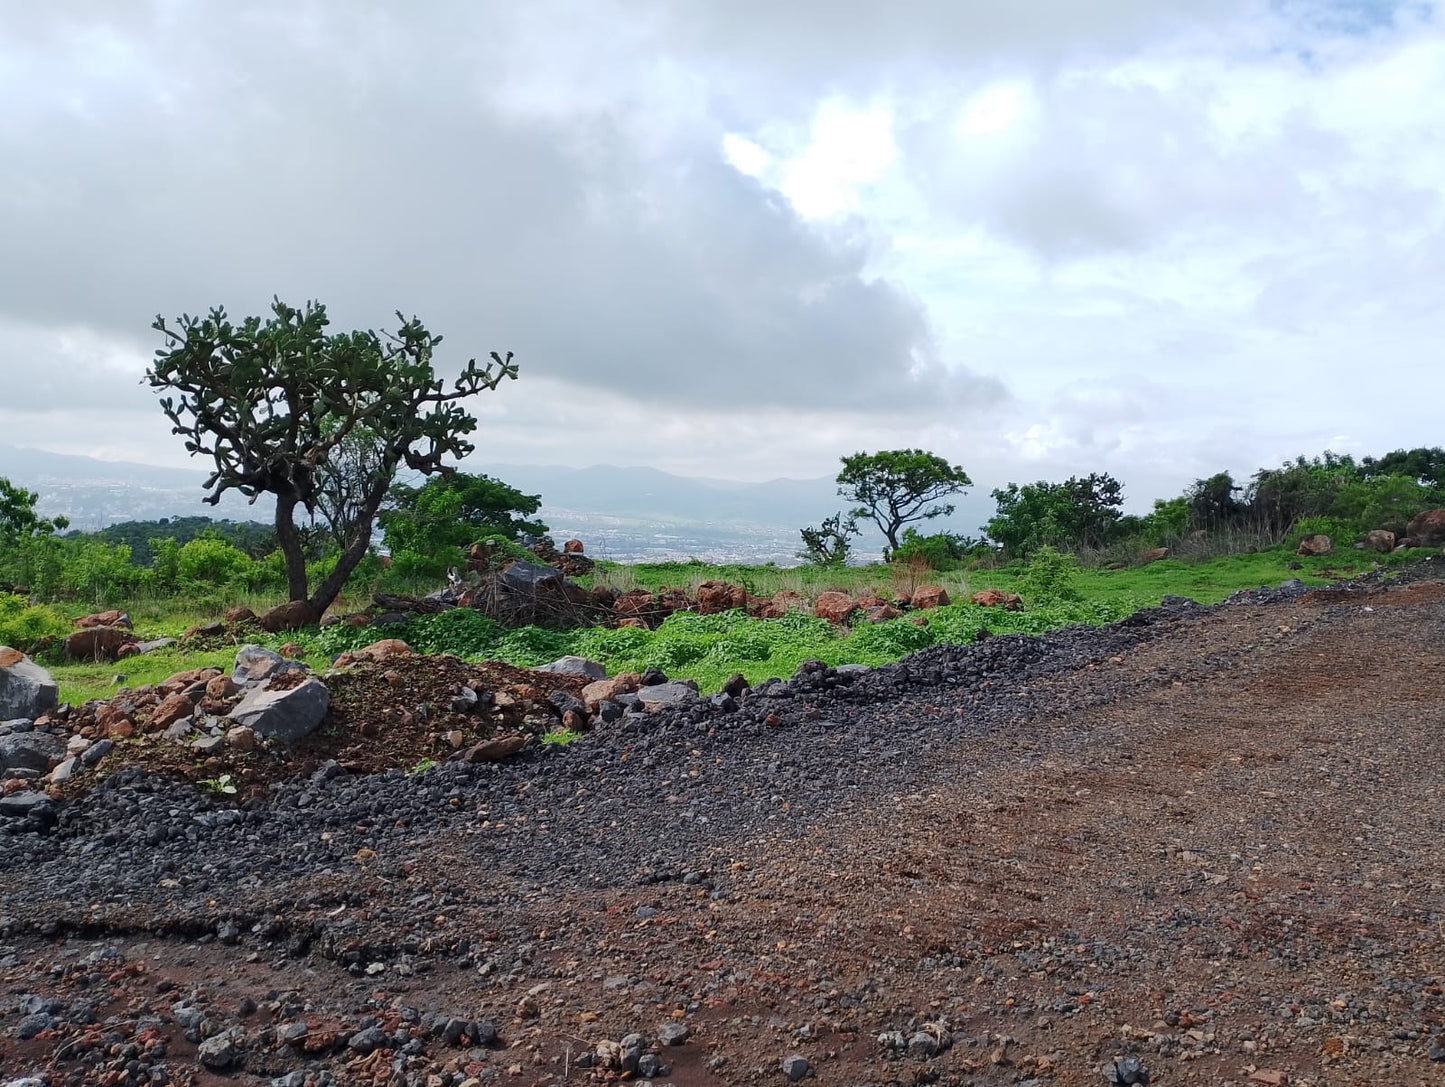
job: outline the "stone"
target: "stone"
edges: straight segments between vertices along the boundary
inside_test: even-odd
[[[237,652],[236,661],[231,676],[233,683],[240,688],[255,686],[281,674],[306,671],[306,665],[285,658],[271,650],[257,645],[245,645]]]
[[[698,693],[691,687],[679,681],[639,687],[636,695],[640,703],[647,712],[690,705],[698,701]]]
[[[250,752],[256,748],[256,733],[252,728],[245,726],[236,726],[229,729],[225,735],[225,740],[228,745],[240,752]]]
[[[393,638],[379,640],[359,649],[346,652],[339,655],[334,662],[336,667],[346,667],[359,662],[383,663],[398,657],[411,656],[414,651],[404,640]]]
[[[606,679],[607,675],[605,666],[597,662],[578,656],[565,656],[559,659],[539,667],[535,671],[553,674],[585,676],[594,681]]]
[[[737,609],[746,609],[748,605],[748,596],[746,590],[723,581],[710,580],[702,583],[697,589],[697,611],[704,616]]]
[[[660,1045],[665,1046],[673,1046],[682,1045],[689,1036],[689,1029],[683,1022],[669,1021],[660,1025],[657,1032]]]
[[[470,763],[496,762],[516,754],[528,745],[529,737],[521,733],[513,733],[494,737],[476,744],[466,750],[463,754],[464,760]]]
[[[978,606],[991,607],[1002,607],[1009,611],[1021,611],[1023,607],[1022,598],[1017,594],[1007,593],[994,589],[988,589],[973,594],[970,598],[970,603]]]
[[[1445,509],[1433,509],[1422,512],[1410,521],[1405,534],[1412,542],[1414,547],[1431,547],[1445,544]]]
[[[114,750],[114,742],[109,739],[100,739],[88,747],[80,756],[81,762],[87,767],[94,766]]]
[[[844,625],[856,606],[851,597],[844,592],[830,591],[819,594],[814,603],[814,617],[822,618],[835,625]]]
[[[69,781],[73,776],[80,764],[79,756],[70,756],[57,765],[50,775],[50,782],[55,785],[62,785]]]
[[[806,1078],[812,1071],[812,1067],[807,1058],[795,1054],[784,1058],[781,1063],[781,1069],[785,1077],[791,1082],[799,1082]]]
[[[1382,553],[1388,553],[1393,551],[1396,545],[1396,534],[1387,530],[1377,529],[1366,534],[1362,548]]]
[[[55,708],[58,703],[58,686],[49,672],[18,651],[5,646],[0,646],[0,667],[0,720],[23,718],[32,720]]]
[[[48,732],[31,732],[0,736],[0,772],[0,776],[9,776],[9,772],[20,771],[43,773],[49,770],[52,760],[57,761],[65,757],[67,752],[65,740]]]
[[[224,614],[224,622],[228,624],[238,624],[256,621],[257,617],[253,610],[245,606],[234,606]]]
[[[910,606],[916,610],[925,610],[939,607],[948,606],[951,602],[947,592],[940,586],[921,586],[914,591],[910,599]]]
[[[567,554],[583,554],[585,550],[583,542],[576,539],[571,539],[564,543],[563,551]]]
[[[240,1052],[236,1044],[235,1037],[231,1031],[226,1031],[203,1040],[198,1046],[197,1057],[203,1066],[213,1071],[223,1071],[232,1067],[240,1057]]]
[[[0,817],[13,818],[25,818],[36,816],[53,815],[56,807],[55,801],[43,792],[24,790],[0,797]]]
[[[78,628],[86,628],[102,626],[115,627],[121,627],[128,630],[132,628],[132,623],[128,615],[121,611],[114,609],[77,618],[73,621],[73,625]]]
[[[297,686],[283,690],[275,690],[259,685],[248,688],[241,700],[228,716],[231,724],[250,727],[257,736],[286,743],[296,742],[315,731],[323,721],[330,706],[330,693],[319,679],[310,676]]]
[[[659,611],[657,595],[645,589],[634,589],[620,595],[613,604],[613,613],[623,619],[629,618],[641,619]]]
[[[155,652],[177,644],[177,639],[168,637],[161,637],[153,639],[137,642],[133,646],[136,654],[145,654]],[[128,655],[123,647],[120,656]]]
[[[1140,565],[1147,565],[1157,561],[1168,559],[1172,553],[1169,547],[1158,547],[1146,551],[1140,556],[1138,561]]]
[[[621,694],[634,692],[640,684],[640,676],[636,673],[625,673],[615,677],[597,680],[585,686],[581,692],[581,697],[589,712],[594,712],[602,702],[616,699]]]
[[[785,617],[790,611],[801,610],[806,610],[806,605],[801,595],[793,591],[787,590],[776,594],[758,610],[757,617],[767,619],[775,619]]]
[[[162,731],[177,721],[193,714],[195,705],[189,696],[183,693],[169,695],[160,703],[151,715],[146,725],[147,731]]]
[[[286,602],[271,609],[258,618],[258,622],[262,629],[269,633],[276,633],[300,629],[304,627],[317,625],[320,618],[308,602],[300,600]]]
[[[739,698],[751,687],[744,674],[736,673],[725,682],[722,687],[723,692],[735,698]]]
[[[195,740],[191,744],[191,749],[201,756],[207,756],[219,754],[225,743],[224,738],[220,736],[204,736]]]
[[[105,660],[112,661],[120,659],[122,648],[136,643],[134,635],[127,629],[111,626],[93,626],[80,629],[67,636],[64,643],[65,652],[71,658],[77,660]]]
[[[205,694],[208,699],[223,700],[228,699],[239,693],[240,688],[231,676],[219,675],[213,677],[206,681]]]
[[[536,593],[547,588],[559,589],[563,580],[563,575],[554,568],[521,560],[516,560],[509,564],[497,577],[497,582],[503,589],[516,593]]]
[[[867,608],[864,615],[864,622],[870,624],[876,624],[903,617],[902,612],[888,604],[873,605]]]
[[[562,718],[569,714],[580,716],[584,719],[587,712],[587,707],[585,703],[570,691],[563,689],[555,689],[548,694],[548,701]]]
[[[1322,534],[1315,534],[1303,538],[1297,549],[1297,554],[1303,556],[1314,556],[1318,557],[1327,556],[1332,553],[1332,543],[1329,536]]]
[[[192,626],[186,629],[182,635],[182,642],[196,638],[220,637],[226,635],[226,629],[223,623],[215,622],[207,624]]]

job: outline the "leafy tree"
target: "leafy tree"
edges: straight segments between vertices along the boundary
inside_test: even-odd
[[[1244,490],[1240,485],[1236,484],[1229,472],[1225,471],[1205,479],[1196,480],[1186,493],[1190,515],[1190,522],[1195,528],[1215,529],[1237,524],[1248,513],[1248,507],[1235,496]]]
[[[1122,487],[1118,480],[1106,473],[1092,473],[1085,477],[1072,477],[1062,483],[1039,482],[1021,486],[1014,484],[991,492],[997,503],[997,513],[987,524],[988,535],[1010,556],[1025,556],[1045,546],[1060,548],[1101,548],[1114,539],[1119,530]]]
[[[1245,492],[1251,521],[1269,532],[1284,536],[1300,518],[1326,516],[1343,487],[1359,477],[1359,470],[1351,457],[1327,451],[1319,457],[1308,459],[1301,456],[1277,469],[1262,469],[1255,474]]]
[[[1360,462],[1361,473],[1367,480],[1383,476],[1407,476],[1433,491],[1437,501],[1445,501],[1445,447],[1418,447],[1408,450],[1397,450],[1378,458],[1366,457]]]
[[[843,469],[836,478],[839,494],[857,506],[849,512],[851,517],[869,517],[887,539],[890,551],[900,547],[899,531],[905,523],[950,515],[954,509],[953,504],[934,504],[965,489],[973,484],[964,470],[931,453],[918,449],[879,451],[875,454],[859,453],[842,458]]]
[[[473,358],[448,390],[432,369],[432,355],[441,341],[413,317],[391,334],[367,330],[329,334],[325,307],[312,301],[300,310],[276,299],[269,319],[250,317],[236,326],[218,306],[203,319],[183,314],[174,330],[159,316],[152,326],[166,339],[146,377],[154,388],[165,392],[160,405],[191,454],[212,457],[214,470],[204,485],[213,505],[231,488],[255,500],[264,493],[276,496],[276,537],[285,561],[289,599],[305,602],[318,616],[330,605],[369,548],[374,519],[400,466],[428,475],[442,471],[444,457],[464,457],[474,448],[465,438],[477,425],[459,402],[518,374],[510,353],[479,368]],[[354,433],[372,434],[379,455],[362,482],[356,504],[330,514],[342,521],[345,545],[313,593],[310,589],[302,537],[296,521],[297,506],[314,515],[318,509],[326,466]]]
[[[796,553],[796,557],[811,565],[830,567],[845,566],[851,551],[850,537],[861,534],[854,517],[850,516],[845,520],[841,511],[824,520],[819,528],[805,527],[799,530],[804,548]]]
[[[1408,523],[1419,513],[1431,507],[1438,496],[1433,489],[1424,485],[1413,475],[1382,475],[1346,483],[1341,487],[1330,508],[1330,515],[1342,521],[1351,523],[1356,531],[1362,533],[1381,527],[1402,535]]]
[[[396,484],[380,517],[386,545],[394,554],[405,551],[435,558],[447,550],[464,548],[485,537],[499,535],[514,541],[524,536],[542,537],[550,530],[540,520],[528,520],[540,510],[541,498],[537,495],[527,495],[501,481],[484,475],[453,471],[430,479],[420,488]]]
[[[13,485],[9,479],[0,477],[0,546],[13,549],[23,540],[39,536],[49,536],[68,526],[68,520],[62,516],[46,519],[35,514],[35,505],[39,498],[38,494]]]

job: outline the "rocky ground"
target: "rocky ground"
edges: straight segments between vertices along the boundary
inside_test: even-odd
[[[504,762],[449,761],[419,774],[317,758],[302,777],[273,777],[247,797],[216,795],[154,769],[114,767],[104,785],[65,801],[50,832],[0,833],[0,1084],[561,1084],[644,1078],[672,1084],[1080,1084],[1123,1083],[1428,1085],[1445,1082],[1445,812],[1438,783],[1445,746],[1445,587],[1437,561],[1398,577],[1327,590],[1280,589],[1212,609],[1177,602],[1110,627],[931,649],[899,665],[863,673],[817,670],[745,693],[734,710],[706,705],[625,716],[566,746],[534,744]]]

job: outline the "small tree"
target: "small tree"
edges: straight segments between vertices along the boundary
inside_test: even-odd
[[[1042,481],[1021,486],[1014,484],[991,492],[997,503],[997,514],[988,522],[987,533],[1011,557],[1025,556],[1044,546],[1060,548],[1100,548],[1112,540],[1118,532],[1123,489],[1118,481],[1106,473],[1092,473],[1085,477],[1073,477],[1059,484]]]
[[[950,515],[954,509],[953,504],[934,504],[950,495],[959,493],[973,484],[966,472],[934,454],[918,449],[906,449],[856,454],[842,458],[843,469],[836,478],[838,493],[857,506],[849,512],[852,517],[869,517],[887,539],[890,551],[900,547],[898,532],[905,523]]]
[[[387,546],[393,553],[407,551],[435,558],[450,549],[464,548],[485,537],[499,535],[514,541],[522,536],[543,537],[549,532],[548,526],[538,520],[527,520],[540,510],[540,495],[527,495],[501,481],[484,475],[456,472],[432,478],[419,488],[403,485],[394,485],[388,500],[389,507],[379,515]]]
[[[38,494],[16,486],[7,478],[0,477],[0,546],[7,548],[17,547],[23,540],[38,536],[48,536],[68,527],[69,521],[63,516],[48,519],[36,515],[35,506],[39,498]]]
[[[311,301],[301,310],[276,299],[269,319],[250,317],[237,327],[219,306],[202,319],[183,314],[174,330],[159,316],[152,326],[166,339],[147,375],[151,387],[168,392],[160,405],[191,454],[211,457],[215,469],[204,484],[213,505],[231,488],[256,500],[263,492],[276,496],[276,539],[284,557],[290,600],[305,601],[317,616],[331,604],[369,547],[374,519],[401,464],[426,475],[442,471],[444,457],[464,457],[474,448],[465,438],[477,425],[459,402],[518,374],[510,352],[481,368],[471,359],[450,390],[433,372],[432,355],[441,342],[414,317],[389,334],[368,330],[328,335],[325,306]],[[296,508],[317,512],[326,467],[352,437],[369,434],[376,453],[345,513],[344,545],[332,568],[311,595]]]
[[[860,531],[853,516],[844,520],[842,512],[838,512],[833,516],[824,520],[819,528],[805,527],[799,530],[804,548],[796,553],[796,557],[811,565],[834,567],[846,565],[851,551],[850,537],[859,535]]]

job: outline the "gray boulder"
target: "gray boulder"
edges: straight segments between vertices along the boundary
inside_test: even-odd
[[[287,690],[273,690],[260,686],[251,686],[229,715],[230,724],[250,727],[257,736],[287,743],[299,741],[319,727],[326,715],[330,702],[329,691],[319,679],[312,677]]]
[[[651,712],[663,709],[686,706],[698,701],[698,694],[694,688],[681,682],[666,683],[643,687],[635,693],[639,702],[646,711]]]
[[[555,674],[578,675],[585,676],[593,680],[607,679],[607,674],[605,666],[597,662],[578,656],[569,655],[535,669],[536,671]]]
[[[498,582],[505,589],[520,593],[533,593],[548,585],[560,586],[564,576],[557,570],[549,566],[516,560],[496,577]]]
[[[0,771],[22,770],[43,773],[49,769],[51,759],[61,759],[66,753],[66,743],[60,737],[44,732],[26,732],[0,737]]]
[[[260,646],[247,644],[239,649],[231,678],[236,685],[243,688],[260,684],[277,675],[293,672],[303,672],[308,670],[303,663],[283,657],[271,650]]]
[[[0,720],[19,718],[33,719],[56,707],[58,700],[58,686],[48,671],[37,665],[26,656],[8,647],[0,646],[0,660],[8,660],[7,664],[0,666]]]

